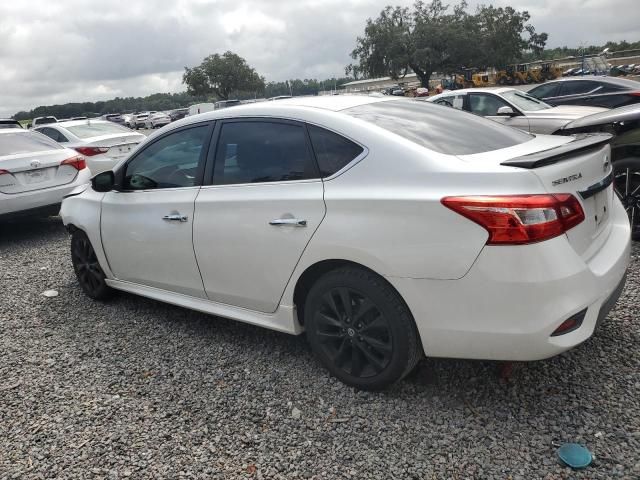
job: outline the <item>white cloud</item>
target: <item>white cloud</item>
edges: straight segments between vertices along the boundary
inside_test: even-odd
[[[119,96],[139,96],[159,92],[176,92],[184,89],[181,80],[183,67],[197,64],[207,55],[232,49],[269,80],[282,80],[290,78],[322,78],[342,75],[357,36],[362,34],[367,17],[376,16],[387,3],[411,5],[413,0],[162,0],[145,1],[115,0],[93,2],[83,0],[22,0],[0,2],[0,115],[8,115],[43,104],[101,100]],[[549,46],[603,43],[608,40],[636,40],[640,38],[640,28],[637,21],[640,8],[635,0],[494,0],[493,4],[530,10],[536,30],[550,33]]]

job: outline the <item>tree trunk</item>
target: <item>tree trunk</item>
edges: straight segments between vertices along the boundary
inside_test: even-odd
[[[430,78],[432,74],[432,69],[427,65],[426,68],[422,68],[415,64],[410,64],[409,66],[416,74],[421,83],[421,87],[429,89],[429,84]]]

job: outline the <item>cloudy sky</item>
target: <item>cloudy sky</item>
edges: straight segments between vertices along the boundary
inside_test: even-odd
[[[362,33],[366,19],[377,15],[386,4],[412,4],[412,0],[70,0],[15,0],[0,2],[0,115],[9,115],[41,105],[79,101],[92,101],[120,96],[142,96],[157,92],[175,92],[184,90],[181,81],[183,67],[196,65],[208,54],[231,50],[242,56],[268,80],[283,80],[289,78],[323,78],[342,75],[357,35]],[[550,33],[549,46],[596,44],[611,40],[640,40],[640,0],[494,0],[496,6],[510,5],[530,11],[535,29]]]

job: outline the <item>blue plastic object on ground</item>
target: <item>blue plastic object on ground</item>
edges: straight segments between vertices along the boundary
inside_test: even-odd
[[[561,461],[570,467],[576,469],[586,468],[592,461],[593,457],[589,450],[581,445],[574,443],[565,443],[558,449],[557,454]]]

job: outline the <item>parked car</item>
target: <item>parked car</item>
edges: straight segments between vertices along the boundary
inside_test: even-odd
[[[145,128],[145,123],[147,119],[151,114],[156,113],[155,111],[151,111],[147,112],[142,112],[135,115],[132,121],[134,124],[134,128],[137,129],[141,128]]]
[[[631,79],[611,77],[574,77],[549,81],[534,87],[526,93],[551,105],[579,105],[612,108],[633,104],[640,103],[640,82]]]
[[[181,109],[176,109],[171,111],[169,114],[171,121],[176,121],[183,118],[188,115],[190,109],[186,108],[179,108]]]
[[[89,182],[91,175],[83,157],[73,150],[65,148],[39,133],[20,128],[0,128],[0,219],[18,216],[41,216],[56,215],[59,211],[63,197],[72,190]]]
[[[20,122],[16,120],[12,119],[6,119],[0,118],[0,129],[13,128],[23,128]]]
[[[232,99],[228,100],[224,100],[218,101],[214,103],[214,109],[219,109],[228,108],[233,106],[237,106],[241,104],[241,101],[237,99]]]
[[[207,112],[212,111],[216,108],[214,103],[201,103],[199,104],[195,104],[190,106],[188,110],[188,114],[189,116]]]
[[[570,121],[589,115],[606,111],[605,109],[596,107],[574,106],[567,106],[553,107],[535,98],[520,90],[507,87],[499,87],[497,88],[474,88],[451,91],[425,98],[418,99],[417,101],[427,101],[467,111],[493,120],[509,126],[540,134],[551,134]]]
[[[89,167],[93,174],[112,169],[118,162],[130,154],[146,136],[132,131],[125,127],[106,120],[81,120],[77,121],[60,122],[36,128],[35,131],[43,134],[55,141],[82,154],[86,159]]]
[[[125,120],[122,114],[107,114],[100,117],[104,120],[106,120],[120,125],[124,125],[125,124]]]
[[[55,123],[58,121],[56,117],[52,116],[41,116],[43,117],[38,117],[34,118],[30,124],[28,124],[28,128],[34,128],[41,125]]]
[[[610,134],[585,137],[532,135],[455,109],[395,97],[321,96],[251,104],[199,115],[165,127],[161,133],[148,137],[127,160],[93,178],[91,187],[65,199],[60,215],[71,234],[71,258],[80,286],[91,298],[104,299],[115,289],[297,335],[304,330],[315,354],[331,373],[348,384],[363,389],[381,389],[407,375],[422,356],[531,361],[550,357],[584,342],[614,304],[623,286],[630,253],[629,222],[610,182]]]
[[[163,112],[157,112],[148,116],[145,121],[145,128],[149,129],[153,129],[162,127],[171,123],[171,119],[169,115]]]
[[[627,212],[631,224],[632,236],[635,240],[640,240],[640,104],[634,104],[585,117],[570,122],[555,134],[561,135],[590,134],[603,132],[615,135],[611,142],[611,159],[614,171],[614,182],[615,190]]]

